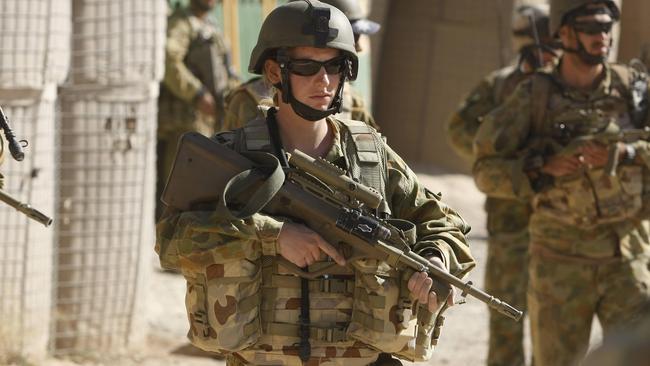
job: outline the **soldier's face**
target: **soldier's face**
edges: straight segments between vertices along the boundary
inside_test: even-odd
[[[296,47],[290,51],[290,56],[295,66],[290,68],[290,79],[292,92],[295,98],[302,103],[318,110],[327,110],[331,103],[338,87],[340,79],[340,51],[336,49],[325,48],[301,47]],[[324,65],[317,64],[329,61]],[[313,72],[316,74],[308,75]]]
[[[573,27],[563,27],[564,31],[559,32],[564,44],[568,43],[571,48],[578,48],[578,41],[583,45],[587,52],[592,55],[605,57],[609,54],[612,40],[612,27],[615,20],[608,14],[591,14],[593,15],[578,16],[575,20]],[[595,6],[600,6],[605,7],[601,4]]]

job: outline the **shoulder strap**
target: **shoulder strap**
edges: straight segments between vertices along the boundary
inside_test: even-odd
[[[531,135],[540,136],[544,133],[544,124],[547,117],[547,112],[549,99],[552,86],[552,82],[545,74],[537,73],[531,76],[531,122],[532,120],[531,129]]]
[[[347,133],[342,133],[341,138],[348,157],[349,171],[353,178],[358,180],[365,185],[375,189],[385,198],[388,179],[387,172],[387,159],[381,135],[375,130],[364,122],[353,120],[336,118],[344,126]],[[384,200],[384,204],[379,209],[380,213],[390,214],[390,210]]]
[[[273,149],[271,138],[266,120],[266,118],[260,117],[249,121],[240,129],[238,134],[240,137],[236,139],[236,143],[235,150],[240,152],[247,151],[258,151],[271,152]]]

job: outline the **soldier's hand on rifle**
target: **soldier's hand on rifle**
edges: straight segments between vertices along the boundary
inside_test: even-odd
[[[582,156],[583,165],[584,164],[591,168],[599,168],[605,166],[608,161],[609,157],[609,147],[600,143],[589,141],[580,147],[580,152]],[[618,142],[616,147],[618,151],[618,155],[619,159],[623,157],[626,152],[626,148],[624,143]]]
[[[554,155],[546,158],[544,165],[540,170],[544,173],[556,177],[573,174],[582,166],[581,160],[578,156],[574,155]]]
[[[203,92],[197,99],[196,102],[196,106],[198,110],[205,114],[209,116],[215,116],[215,112],[216,104],[211,94],[207,92]]]
[[[421,304],[427,304],[429,311],[433,313],[439,309],[442,304],[439,303],[437,294],[431,290],[434,281],[424,272],[415,272],[408,281],[408,288],[411,292],[411,297],[416,300]],[[441,259],[433,257],[428,260],[438,267],[447,271]],[[452,291],[447,300],[447,304],[452,307],[453,303],[454,293],[452,286]]]
[[[344,257],[330,244],[318,234],[304,225],[286,222],[284,223],[277,240],[277,245],[279,254],[289,261],[300,267],[304,267],[312,264],[324,258],[324,254],[331,257],[337,264],[344,266],[346,262]]]

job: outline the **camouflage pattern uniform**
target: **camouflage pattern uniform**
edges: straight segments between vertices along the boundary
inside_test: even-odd
[[[223,129],[225,131],[243,127],[245,123],[256,118],[265,116],[263,110],[273,106],[273,88],[268,86],[261,77],[255,77],[230,92],[225,101],[225,113]],[[348,83],[343,90],[343,98],[342,111],[337,116],[344,119],[351,119],[364,122],[378,130],[379,128],[371,114],[366,108],[362,97],[354,91]]]
[[[159,197],[172,164],[178,140],[183,133],[190,131],[196,131],[211,137],[218,128],[223,116],[223,95],[225,90],[236,81],[233,74],[229,69],[228,52],[222,36],[214,25],[207,19],[201,19],[194,15],[189,8],[178,8],[168,18],[165,54],[165,75],[161,84],[158,108],[157,154],[158,181],[157,188]],[[198,111],[195,107],[196,100],[204,93],[210,93],[215,101],[216,107],[216,119]]]
[[[623,130],[648,125],[647,117],[633,120],[632,97],[627,80],[642,80],[643,94],[647,94],[647,83],[642,75],[627,67],[605,64],[604,76],[592,92],[584,92],[564,84],[557,67],[538,73],[521,83],[510,99],[500,107],[486,116],[477,133],[474,147],[477,158],[474,168],[475,181],[481,190],[495,197],[531,200],[533,212],[530,221],[530,250],[528,305],[533,343],[534,363],[538,366],[575,364],[587,350],[593,314],[597,315],[606,335],[615,326],[637,317],[642,304],[650,299],[650,270],[647,265],[650,252],[650,206],[646,203],[650,197],[650,144],[643,139],[632,144],[638,155],[636,160],[621,162],[614,178],[606,174],[603,168],[585,168],[573,175],[552,179],[543,175],[531,175],[533,162],[551,153],[561,153],[561,148],[578,139],[588,137],[612,124]]]
[[[486,291],[525,312],[526,305],[528,234],[527,226],[531,208],[527,202],[514,199],[507,199],[488,196],[485,205],[487,216],[488,244],[488,254],[486,266],[485,283]],[[483,116],[497,107],[513,92],[518,84],[528,76],[517,66],[509,66],[492,73],[481,82],[471,93],[451,119],[447,132],[449,140],[457,153],[471,163],[474,159],[472,145]],[[525,365],[523,344],[524,335],[523,322],[515,322],[508,318],[504,317],[495,310],[490,310],[490,339],[487,365]]]
[[[603,340],[603,344],[589,354],[581,365],[588,366],[646,366],[650,357],[650,307],[643,322],[635,324],[629,324],[619,329],[613,334]]]
[[[298,356],[298,319],[300,312],[300,278],[290,273],[277,261],[276,242],[283,223],[292,219],[284,217],[274,217],[259,213],[246,220],[224,221],[211,212],[192,211],[180,213],[168,212],[158,224],[156,250],[160,256],[163,267],[180,269],[188,281],[186,302],[191,326],[189,337],[195,345],[206,350],[232,352],[228,364],[243,364],[303,365]],[[310,291],[310,327],[311,357],[306,365],[367,365],[375,361],[381,351],[396,354],[406,358],[415,351],[414,347],[430,348],[430,344],[414,344],[415,320],[402,313],[398,304],[408,292],[403,285],[410,274],[399,272],[382,262],[367,260],[356,260],[341,274],[309,281]],[[415,175],[398,155],[382,142],[382,150],[386,155],[385,196],[393,217],[409,220],[416,224],[418,240],[412,249],[420,254],[432,250],[441,255],[445,264],[453,275],[464,276],[475,264],[464,237],[469,227],[459,216],[419,183]],[[333,118],[327,118],[335,133],[334,143],[325,158],[332,162],[350,161],[354,134],[347,125]],[[232,132],[216,136],[224,143],[237,141]],[[247,131],[260,131],[260,126],[266,129],[265,123],[255,126],[256,121],[246,126]],[[321,263],[313,264],[310,269],[317,268]],[[231,283],[238,283],[234,291]],[[361,122],[356,128],[366,127]]]

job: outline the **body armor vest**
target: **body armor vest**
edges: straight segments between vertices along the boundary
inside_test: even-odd
[[[367,365],[373,362],[380,352],[388,352],[412,360],[424,360],[431,357],[434,318],[432,313],[413,310],[406,283],[412,272],[399,272],[385,263],[374,260],[358,260],[352,263],[353,270],[308,281],[310,305],[309,339],[311,344],[311,357],[323,362],[330,361],[338,365]],[[195,329],[190,335],[194,344],[206,350],[232,352],[247,363],[262,364],[300,365],[299,353],[300,331],[301,279],[285,269],[274,256],[260,255],[259,251],[248,250],[248,242],[243,251],[247,256],[218,267],[219,277],[210,281],[209,277],[197,279],[198,285],[188,290],[188,310]],[[387,180],[386,154],[379,134],[362,122],[354,121],[339,121],[342,148],[347,159],[345,163],[351,176],[385,195]],[[248,123],[244,128],[217,136],[223,142],[229,141],[235,151],[273,151],[270,135],[265,119],[257,119]],[[315,270],[328,262],[316,262],[308,269]],[[218,310],[232,316],[210,316]],[[388,214],[388,206],[381,212]],[[218,336],[227,332],[227,337]]]
[[[564,91],[546,75],[536,75],[533,80],[532,93],[536,100],[532,103],[533,117],[533,136],[541,136],[542,146],[546,153],[560,153],[577,140],[586,140],[597,136],[612,127],[623,130],[645,126],[645,112],[639,113],[639,106],[632,101],[634,80],[630,80],[631,75],[624,66],[615,66],[610,69],[610,89],[596,97],[596,93],[584,94],[574,91]],[[643,187],[648,181],[648,170],[639,165],[622,164],[618,166],[615,176],[611,176],[602,168],[584,168],[572,175],[555,178],[553,184],[536,195],[533,204],[535,211],[571,225],[587,228],[597,225],[616,222],[634,217],[642,208]]]

